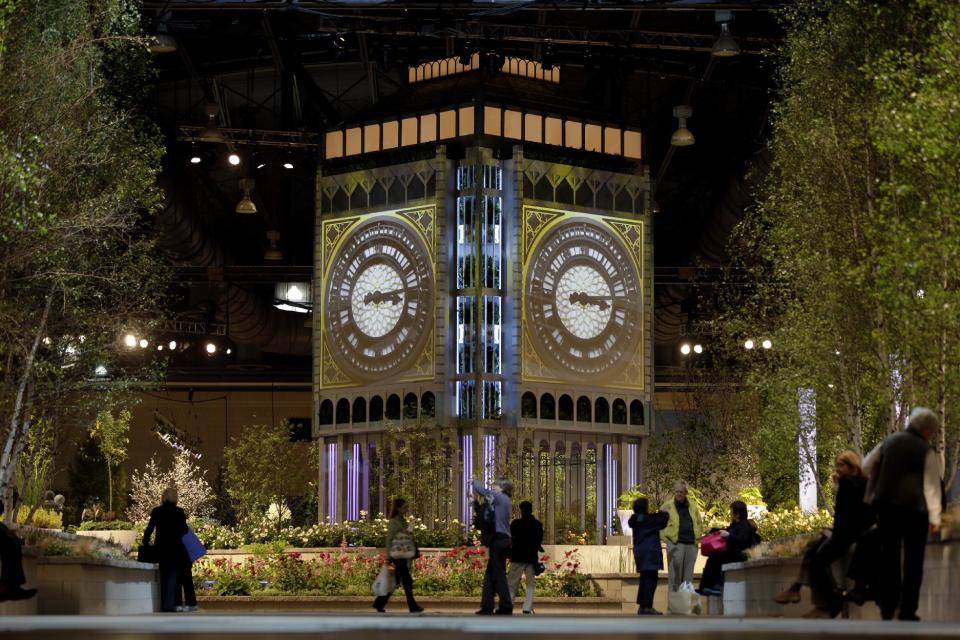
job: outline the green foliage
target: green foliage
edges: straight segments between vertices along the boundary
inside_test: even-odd
[[[237,513],[241,520],[260,516],[271,503],[282,503],[287,498],[306,494],[312,479],[316,477],[318,456],[314,448],[302,443],[290,443],[289,438],[289,428],[285,424],[275,428],[264,425],[254,425],[245,427],[240,437],[233,438],[229,447],[225,448],[226,471],[225,486],[235,502]],[[284,473],[277,473],[277,461],[284,461]]]
[[[335,552],[319,552],[308,560],[298,553],[280,553],[265,557],[252,557],[240,562],[219,558],[203,558],[194,565],[194,581],[199,593],[211,592],[217,595],[283,594],[314,595],[369,595],[371,585],[384,561],[382,554],[372,554],[363,549],[348,551],[342,549]],[[417,593],[424,595],[479,596],[486,565],[486,551],[481,547],[461,546],[437,553],[426,554],[414,561],[412,569]],[[601,594],[592,576],[579,572],[578,551],[572,550],[554,562],[544,555],[547,571],[537,579],[537,594],[545,596],[589,597]]]
[[[40,420],[27,435],[27,443],[18,461],[15,477],[22,504],[29,506],[39,505],[47,488],[53,456],[54,437],[52,423],[48,420]]]
[[[268,542],[244,544],[242,549],[258,558],[266,558],[270,556],[281,554],[288,545],[286,540],[272,540]]]
[[[133,530],[137,528],[134,523],[124,520],[101,521],[95,520],[88,520],[81,523],[76,529],[80,531],[99,530]]]
[[[822,2],[799,0],[779,12],[787,36],[776,55],[779,91],[774,104],[769,173],[759,179],[759,202],[731,234],[732,279],[718,297],[723,314],[716,327],[728,346],[727,361],[741,367],[760,404],[759,418],[743,426],[755,435],[763,494],[772,506],[795,502],[797,482],[798,389],[811,389],[816,396],[817,476],[823,498],[831,456],[844,447],[863,453],[887,433],[902,429],[906,407],[928,404],[938,411],[946,426],[948,483],[956,476],[960,399],[949,383],[960,373],[960,256],[960,234],[956,228],[960,206],[960,151],[955,143],[960,134],[956,113],[960,82],[956,69],[960,53],[960,4],[927,0]],[[774,349],[746,351],[741,346],[746,338],[771,338]]]
[[[150,227],[162,201],[156,178],[163,152],[162,141],[134,94],[120,87],[137,87],[143,96],[144,74],[151,63],[143,40],[139,39],[140,20],[134,0],[33,0],[4,4],[0,10],[0,248],[0,425],[0,494],[9,491],[18,456],[33,429],[46,422],[55,426],[54,450],[78,439],[74,425],[88,425],[102,407],[111,405],[128,390],[130,381],[153,376],[152,367],[114,366],[118,359],[117,337],[127,330],[146,331],[162,318],[169,271],[156,249]],[[105,365],[112,378],[110,387],[90,383],[96,366]],[[110,486],[99,497],[109,499]]]
[[[833,517],[825,508],[813,513],[806,513],[797,508],[788,508],[770,511],[755,519],[758,526],[758,533],[764,541],[769,541],[808,533],[817,532],[824,528],[831,527],[833,522]]]
[[[641,498],[647,497],[646,493],[642,491],[639,485],[637,485],[630,488],[618,497],[618,509],[632,509],[634,500]]]
[[[33,511],[32,516],[30,514],[32,507],[25,504],[19,507],[16,519],[17,523],[27,524],[30,526],[47,529],[63,529],[63,524],[62,514],[54,510],[40,507]],[[30,521],[26,522],[29,515]]]
[[[113,511],[113,488],[112,481],[114,470],[126,459],[129,440],[128,436],[132,414],[128,409],[122,409],[115,418],[111,409],[103,409],[97,416],[89,431],[90,436],[97,442],[106,465],[108,482],[108,498],[107,507],[108,511]]]
[[[95,441],[88,437],[82,442],[69,469],[69,489],[66,493],[69,515],[67,519],[70,524],[79,524],[81,514],[84,508],[102,504],[109,492],[109,485],[105,461],[101,452]],[[126,479],[124,468],[120,466],[113,469],[112,483],[118,494],[125,493]]]
[[[400,422],[388,422],[384,443],[384,470],[383,485],[387,496],[404,498],[412,505],[416,505],[425,518],[454,516],[450,510],[453,503],[454,483],[450,475],[450,453],[446,443],[449,439],[443,429],[435,424],[436,420],[421,416],[416,419],[410,419]]]

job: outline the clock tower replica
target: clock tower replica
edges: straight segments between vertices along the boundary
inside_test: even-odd
[[[469,521],[468,489],[471,481],[505,475],[516,483],[515,498],[531,499],[548,541],[562,541],[568,531],[609,534],[618,494],[642,480],[644,442],[652,423],[652,258],[649,177],[641,162],[641,133],[615,124],[585,120],[575,114],[528,108],[520,98],[496,98],[495,80],[509,80],[510,95],[521,96],[527,83],[542,92],[558,86],[560,69],[545,71],[536,62],[507,58],[497,77],[480,70],[477,55],[468,66],[453,58],[409,69],[409,84],[474,81],[477,98],[359,123],[325,132],[323,169],[318,177],[314,301],[314,357],[315,437],[321,440],[320,512],[333,520],[355,519],[384,510],[389,499],[390,460],[403,455],[409,465],[419,463],[414,438],[431,438],[442,455],[427,458],[450,500],[413,507],[420,515]]]

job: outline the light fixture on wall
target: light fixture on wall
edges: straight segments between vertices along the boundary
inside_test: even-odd
[[[240,214],[255,214],[258,210],[251,198],[251,191],[254,185],[254,180],[250,178],[242,178],[240,181],[240,187],[243,191],[243,197],[238,203],[235,210]]]
[[[718,57],[734,57],[740,54],[740,47],[736,40],[732,35],[730,29],[730,25],[734,19],[734,14],[730,11],[715,11],[715,21],[720,24],[720,33],[715,40],[712,48],[711,55]]]
[[[208,120],[206,126],[198,132],[197,137],[203,141],[213,143],[223,143],[225,139],[217,124],[217,118],[219,110],[216,103],[208,103],[206,106],[206,112]]]
[[[283,259],[284,255],[281,249],[276,244],[280,237],[280,233],[275,230],[268,230],[266,234],[270,242],[270,246],[266,251],[264,255],[264,260],[271,261],[279,261]]]
[[[692,116],[692,108],[687,105],[678,105],[673,108],[673,115],[679,120],[678,129],[672,134],[671,141],[671,145],[676,146],[690,146],[695,143],[695,139],[693,135],[687,128],[686,120]]]
[[[302,313],[310,313],[312,310],[312,306],[310,294],[310,284],[307,282],[281,282],[276,285],[274,299],[274,307],[281,310]]]

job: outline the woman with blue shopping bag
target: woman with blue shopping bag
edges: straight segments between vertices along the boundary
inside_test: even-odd
[[[176,506],[178,496],[176,488],[170,487],[163,492],[161,505],[153,509],[143,537],[143,545],[149,548],[152,535],[156,532],[154,551],[160,571],[161,611],[165,612],[184,611],[197,611],[197,604],[192,577],[192,561],[204,554],[205,550],[188,527],[184,510]]]

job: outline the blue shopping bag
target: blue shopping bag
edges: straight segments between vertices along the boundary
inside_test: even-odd
[[[190,561],[193,562],[206,555],[207,550],[191,528],[188,527],[187,533],[183,535],[182,540]]]

